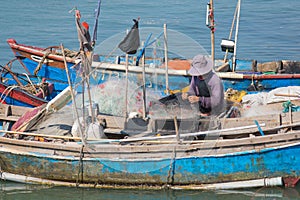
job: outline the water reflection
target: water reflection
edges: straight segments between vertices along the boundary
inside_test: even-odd
[[[133,199],[154,200],[158,199],[191,200],[203,200],[220,199],[225,200],[230,199],[241,200],[272,199],[272,200],[283,199],[300,199],[300,187],[292,188],[283,188],[279,187],[251,189],[243,190],[228,190],[206,191],[196,190],[198,191],[168,190],[141,190],[107,189],[79,188],[57,187],[50,187],[38,185],[21,184],[10,182],[2,182],[0,184],[0,199],[12,199],[16,200],[31,199],[33,200],[38,199],[58,199],[62,200],[71,199],[77,200],[96,199],[102,199],[106,200],[119,199],[125,200]]]

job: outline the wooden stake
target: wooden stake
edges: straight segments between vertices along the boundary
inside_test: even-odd
[[[147,115],[146,106],[146,83],[145,68],[145,51],[142,57],[142,61],[143,73],[142,72],[143,80],[143,118],[145,119]],[[144,47],[144,44],[143,45]]]
[[[174,120],[174,122],[176,134],[176,139],[179,144],[180,142],[180,136],[178,128],[177,118],[175,115]]]
[[[232,22],[231,28],[229,36],[229,38],[227,39],[231,40],[234,27],[236,19],[238,7],[238,4],[237,4],[234,15]],[[224,59],[224,62],[227,62],[228,50],[227,48],[226,51],[223,61]]]
[[[210,17],[211,23],[211,27],[212,25],[211,30],[211,58],[213,62],[213,66],[214,66],[215,60],[215,39],[214,30],[215,32],[214,28],[215,24],[214,23],[214,5],[213,0],[210,0],[210,9],[211,19]]]
[[[238,0],[238,4],[237,17],[236,27],[235,34],[235,42],[233,56],[233,67],[232,71],[234,72],[236,67],[236,54],[237,46],[238,34],[239,26],[240,16],[240,12],[241,0]]]
[[[167,26],[168,25],[164,24],[164,42],[165,52],[164,50],[165,54],[165,71],[166,87],[166,94],[169,95],[169,88],[168,73],[168,52],[167,37]]]
[[[128,104],[128,55],[126,52],[126,65],[125,63],[126,71],[126,78],[125,82],[126,80],[125,87],[125,112],[124,116],[127,120],[128,114],[128,106],[127,108]]]
[[[75,98],[73,91],[72,85],[68,69],[67,65],[66,56],[65,58],[64,48],[63,44],[61,44],[61,48],[64,60],[64,63],[67,76],[69,86],[70,86],[71,91],[71,95],[73,103],[73,107],[75,111],[77,122],[79,126],[79,130],[81,138],[82,143],[85,145],[86,143],[84,137],[83,130],[82,132],[82,127],[80,125],[79,115],[77,109]]]

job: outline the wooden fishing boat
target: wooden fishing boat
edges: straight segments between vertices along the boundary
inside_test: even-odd
[[[229,88],[239,90],[243,90],[251,92],[264,91],[269,91],[278,87],[295,86],[300,85],[300,66],[299,62],[293,61],[278,61],[274,62],[258,63],[254,60],[236,60],[236,64],[234,72],[232,70],[232,61],[225,64],[216,61],[216,65],[215,70],[222,79],[224,83],[225,91]],[[58,80],[64,83],[62,90],[68,86],[63,57],[60,52],[49,47],[45,49],[27,45],[19,44],[13,39],[8,39],[7,41],[15,55],[29,73],[32,74],[36,73],[39,77],[44,77],[53,81]],[[147,88],[155,88],[164,93],[166,89],[166,72],[168,75],[168,83],[171,90],[179,90],[189,85],[190,77],[187,71],[190,67],[190,61],[177,59],[174,60],[170,59],[168,63],[169,67],[168,71],[165,70],[165,65],[163,62],[163,58],[159,59],[158,58],[154,61],[160,63],[158,68],[152,68],[151,61],[145,66],[146,80]],[[112,62],[103,61],[95,54],[95,59],[92,64],[93,69],[97,69],[95,74],[102,79],[93,79],[91,75],[91,83],[100,84],[111,78],[116,76],[120,78],[125,77],[126,66],[122,61],[119,56],[112,59]],[[143,72],[143,67],[133,64],[128,66],[129,78],[136,82],[141,82],[141,75]],[[77,58],[67,56],[67,65],[70,68],[80,62]],[[73,67],[70,71],[73,82],[76,76],[76,71]],[[134,56],[131,63],[134,63]]]
[[[150,123],[146,123],[146,129],[139,128],[130,129],[127,123],[134,123],[134,118],[126,120],[125,118],[100,114],[98,117],[106,120],[105,133],[108,139],[102,139],[75,137],[68,135],[57,135],[52,132],[43,134],[29,130],[25,132],[11,131],[1,131],[6,135],[0,138],[0,155],[1,179],[6,180],[28,183],[84,187],[164,188],[181,189],[215,189],[274,186],[282,185],[291,186],[295,185],[299,179],[300,173],[299,157],[300,145],[300,112],[291,112],[287,114],[269,114],[261,116],[238,118],[225,118],[220,120],[222,129],[197,132],[198,131],[184,132],[182,128],[184,121],[190,122],[189,119],[179,118],[152,118]],[[119,134],[120,138],[110,137],[114,133]],[[200,139],[193,140],[197,136],[204,136]],[[3,117],[3,121],[8,120]]]
[[[92,101],[90,97],[89,110],[82,106],[82,116],[76,116],[76,120],[70,120],[73,114],[68,106],[55,113],[55,109],[49,114],[46,109],[68,103],[63,98],[58,98],[59,102],[41,106],[24,114],[12,125],[11,129],[0,131],[4,134],[0,139],[0,157],[1,179],[20,182],[80,187],[164,188],[181,189],[216,189],[273,186],[293,186],[299,181],[300,167],[299,163],[300,139],[300,112],[293,112],[290,108],[288,113],[278,112],[247,117],[227,118],[234,109],[230,109],[223,117],[212,118],[193,115],[188,111],[179,108],[180,115],[175,114],[173,108],[171,113],[164,113],[163,105],[157,104],[158,115],[153,114],[147,118],[131,117],[112,116],[97,112],[92,109]],[[98,61],[93,62],[93,66],[103,77],[107,71],[120,74],[128,70],[135,75],[143,73],[142,67],[134,66],[126,66],[121,63],[113,64]],[[183,77],[189,79],[186,69],[180,70],[151,69],[149,66],[144,72],[154,72],[165,77],[174,75],[178,83],[183,83],[177,80]],[[13,40],[9,40],[13,45],[13,50],[18,57],[32,63],[32,51],[28,51],[31,47],[16,44]],[[50,57],[50,53],[40,50],[38,63],[47,68],[53,68],[46,63],[54,62],[54,57]],[[88,135],[90,129],[98,127],[98,135]],[[64,93],[74,100],[73,91]],[[279,109],[278,105],[272,104],[270,110]],[[209,125],[207,130],[199,131],[204,125]],[[84,113],[92,113],[86,119]],[[165,78],[160,89],[164,89]],[[80,138],[76,135],[79,128]],[[74,105],[75,111],[80,110]],[[64,130],[61,134],[59,127]],[[10,120],[3,118],[4,122]],[[74,64],[72,60],[67,61]],[[36,65],[31,69],[36,69]],[[235,74],[239,75],[235,69]]]
[[[12,50],[22,65],[29,74],[35,74],[40,77],[48,78],[52,82],[59,82],[61,86],[61,91],[68,86],[67,76],[65,71],[64,60],[60,49],[52,47],[45,48],[45,49],[38,47],[19,44],[13,39],[8,39],[7,41]],[[91,76],[90,81],[91,84],[100,84],[111,78],[116,76],[120,78],[125,77],[125,64],[120,62],[116,64],[109,62],[100,62],[94,61],[92,65],[93,69],[98,69],[94,72],[98,78]],[[170,86],[172,90],[178,90],[188,85],[190,80],[189,76],[185,73],[187,69],[179,69],[174,62],[176,61],[171,61],[171,65],[179,70],[168,70]],[[154,69],[150,67],[146,68],[147,87],[159,89],[163,94],[165,89],[164,85],[165,83],[165,69]],[[66,54],[67,59],[66,59],[72,82],[74,83],[76,79],[76,75],[77,71],[75,66],[79,64],[81,59],[75,59],[76,52],[71,52],[72,58]],[[141,82],[141,78],[142,68],[139,66],[129,66],[129,75],[131,80],[137,82]],[[181,61],[177,61],[180,66],[189,67],[189,61]],[[94,58],[99,58],[96,54]]]
[[[44,90],[35,88],[35,86],[30,87],[32,88],[28,88],[26,89],[31,89],[34,87],[35,93],[36,91],[35,95],[30,93],[18,86],[11,85],[11,86],[5,84],[1,82],[0,83],[0,87],[1,103],[20,106],[33,107],[39,106],[48,102],[46,98],[47,96],[46,92],[51,92],[52,89],[53,91],[53,84],[51,84],[47,85],[47,89],[45,92]]]
[[[1,77],[0,88],[0,102],[3,104],[17,105],[19,106],[34,107],[39,106],[48,102],[52,98],[54,87],[53,83],[49,83],[44,81],[37,83],[38,82],[33,83],[27,75],[25,80],[21,78],[9,68],[14,60],[12,60],[6,65],[1,67],[1,72],[0,79]]]
[[[32,108],[21,106],[10,105],[1,103],[0,106],[0,124],[1,130],[10,130],[10,129],[15,122],[25,113],[32,110]],[[1,137],[6,133],[1,132]]]
[[[65,69],[64,59],[61,51],[59,46],[52,46],[44,49],[39,47],[24,45],[18,45],[14,39],[8,39],[7,41],[14,53],[17,60],[19,60],[27,75],[18,72],[18,70],[12,70],[19,77],[26,79],[28,75],[34,82],[37,79],[43,78],[55,84],[55,89],[54,93],[57,94],[62,91],[68,86],[68,82],[67,75]],[[66,56],[67,54],[66,61],[69,70],[74,72],[70,74],[70,78],[72,82],[75,82],[76,74],[71,68],[76,66],[80,61],[75,56],[76,52],[65,50]],[[8,74],[3,77],[10,76]]]

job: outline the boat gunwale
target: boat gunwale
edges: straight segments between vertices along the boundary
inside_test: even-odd
[[[83,147],[83,153],[93,154],[110,153],[118,152],[119,154],[134,153],[147,153],[172,152],[175,147],[176,152],[183,152],[183,153],[195,151],[199,151],[207,149],[219,149],[232,148],[232,150],[246,146],[251,146],[256,150],[255,146],[272,144],[270,146],[276,147],[277,145],[281,146],[285,143],[295,143],[300,142],[300,131],[296,131],[292,133],[276,134],[244,138],[230,139],[207,140],[191,141],[188,143],[183,142],[179,144],[177,140],[172,140],[173,143],[143,143],[143,141],[136,143],[130,143],[126,144],[122,143],[112,143],[87,145],[84,148],[83,145],[77,142],[67,142],[63,143],[51,142],[45,142],[25,140],[7,138],[3,137],[0,138],[0,143],[3,149],[6,145],[10,146],[11,145],[15,147],[18,146],[25,147],[23,148],[29,147],[37,149],[39,148],[43,149],[47,149],[55,151],[67,151],[75,153],[79,153]],[[210,146],[213,144],[215,146]]]
[[[47,51],[43,51],[43,49],[39,47],[26,45],[22,44],[18,44],[14,39],[14,42],[10,42],[12,41],[9,39],[7,41],[12,50],[16,51],[20,51],[25,53],[29,53],[34,55],[41,56],[43,57]],[[64,62],[64,60],[63,56],[50,53],[50,54],[46,56],[48,57],[46,58],[51,59],[55,61]],[[78,59],[67,57],[66,58],[67,62],[70,62],[75,64]]]

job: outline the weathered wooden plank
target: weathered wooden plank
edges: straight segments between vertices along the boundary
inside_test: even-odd
[[[100,119],[101,118],[102,118],[106,120],[106,122],[107,128],[114,129],[124,129],[126,120],[125,117],[116,116],[106,115],[102,114],[104,115],[98,115]]]
[[[260,123],[265,123],[266,125],[266,127],[271,127],[280,125],[279,118],[279,114],[270,114],[272,115],[255,116],[251,117],[235,118],[228,118],[220,119],[222,126],[222,128],[230,128],[240,126],[254,125],[255,124],[254,121],[256,120]]]
[[[32,110],[34,108],[29,108],[21,106],[10,105],[4,104],[0,104],[0,115],[5,116],[14,116],[18,117],[22,116],[25,112]]]
[[[21,117],[17,116],[6,116],[2,114],[0,114],[0,120],[7,121],[13,121],[14,122],[16,121]]]
[[[228,148],[233,152],[237,149],[243,148],[243,146],[270,145],[278,145],[285,142],[290,141],[300,141],[300,131],[286,134],[279,134],[271,135],[260,137],[252,137],[237,139],[210,140],[196,141],[184,141],[179,145],[175,139],[173,141],[167,140],[171,143],[154,143],[146,142],[130,143],[129,145],[117,144],[87,144],[83,151],[91,155],[95,154],[100,154],[109,153],[113,154],[117,152],[123,155],[135,153],[141,154],[144,153],[171,153],[175,147],[177,152],[194,151],[209,149],[221,149]],[[28,151],[25,147],[39,148],[65,152],[74,152],[76,156],[83,146],[81,144],[72,142],[66,143],[42,142],[20,140],[4,138],[1,138],[2,147],[5,144],[9,145],[18,146],[23,146],[24,152]]]

